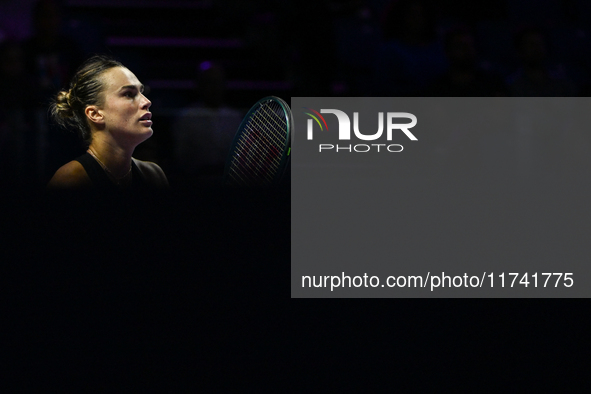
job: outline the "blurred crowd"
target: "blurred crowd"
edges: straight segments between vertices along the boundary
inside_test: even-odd
[[[534,1],[527,0],[490,2],[407,0],[384,1],[380,0],[353,0],[338,2],[326,2],[326,13],[333,15],[332,27],[310,33],[310,45],[315,45],[312,36],[330,37],[334,58],[325,74],[339,77],[326,78],[332,85],[326,86],[325,93],[353,96],[460,96],[464,97],[485,96],[584,96],[589,89],[589,77],[591,48],[589,37],[591,26],[585,12],[591,9],[585,2],[574,0],[556,0]],[[330,52],[328,38],[322,47],[325,59]]]
[[[335,96],[530,97],[587,96],[591,88],[591,6],[582,0],[529,0],[472,2],[467,0],[320,0],[306,7],[295,1],[257,0],[247,5],[237,0],[219,0],[210,3],[227,14],[228,22],[247,20],[244,35],[253,52],[263,48],[260,69],[269,58],[280,59],[280,73],[292,88],[276,95],[284,96]],[[60,166],[85,149],[73,135],[59,130],[48,120],[47,111],[49,101],[58,90],[66,87],[72,74],[85,58],[98,51],[119,55],[96,32],[100,30],[100,21],[73,26],[67,12],[74,2],[50,0],[31,1],[5,1],[0,4],[0,58],[0,155],[1,177],[12,182],[45,181]],[[145,158],[161,159],[168,173],[177,169],[218,176],[233,133],[246,109],[226,104],[226,78],[223,64],[198,60],[195,64],[195,99],[171,104],[177,112],[161,132],[171,136],[165,147],[158,138],[144,145]],[[142,76],[142,62],[130,66],[137,75]],[[151,32],[158,32],[158,18],[150,20]],[[149,99],[156,103],[159,92],[154,88]],[[259,93],[254,91],[248,100],[257,101]],[[190,161],[199,152],[200,162]],[[186,167],[189,161],[197,168]]]

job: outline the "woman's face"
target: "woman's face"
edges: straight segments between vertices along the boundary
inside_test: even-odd
[[[151,103],[143,94],[143,86],[132,72],[126,68],[120,67],[116,67],[108,70],[102,75],[105,86],[103,104],[99,110],[102,114],[106,128],[113,136],[134,143],[142,142],[151,136],[153,132],[152,127],[151,114],[149,110]]]

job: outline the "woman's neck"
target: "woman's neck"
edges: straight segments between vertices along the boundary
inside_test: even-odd
[[[99,135],[95,135],[90,145],[88,150],[99,162],[116,180],[124,177],[129,174],[131,167],[131,160],[134,149],[122,147],[114,142],[100,137]]]

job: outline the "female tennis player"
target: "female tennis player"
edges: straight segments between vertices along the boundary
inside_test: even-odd
[[[155,163],[141,161],[132,157],[135,147],[153,135],[150,107],[151,103],[143,93],[144,87],[133,73],[119,62],[104,56],[94,56],[85,62],[78,70],[71,82],[69,90],[59,92],[51,106],[51,113],[56,122],[65,127],[69,126],[74,128],[89,147],[85,154],[59,168],[50,181],[48,187],[53,188],[94,188],[103,190],[160,188],[169,186],[167,179],[161,168]]]

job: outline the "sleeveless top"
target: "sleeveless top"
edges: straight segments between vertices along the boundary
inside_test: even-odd
[[[85,170],[92,183],[93,188],[103,190],[120,190],[120,188],[112,181],[99,163],[87,152],[86,152],[74,160],[79,162]],[[148,189],[148,184],[143,174],[132,159],[131,163],[132,171],[132,180],[129,189],[132,190],[143,190]]]

